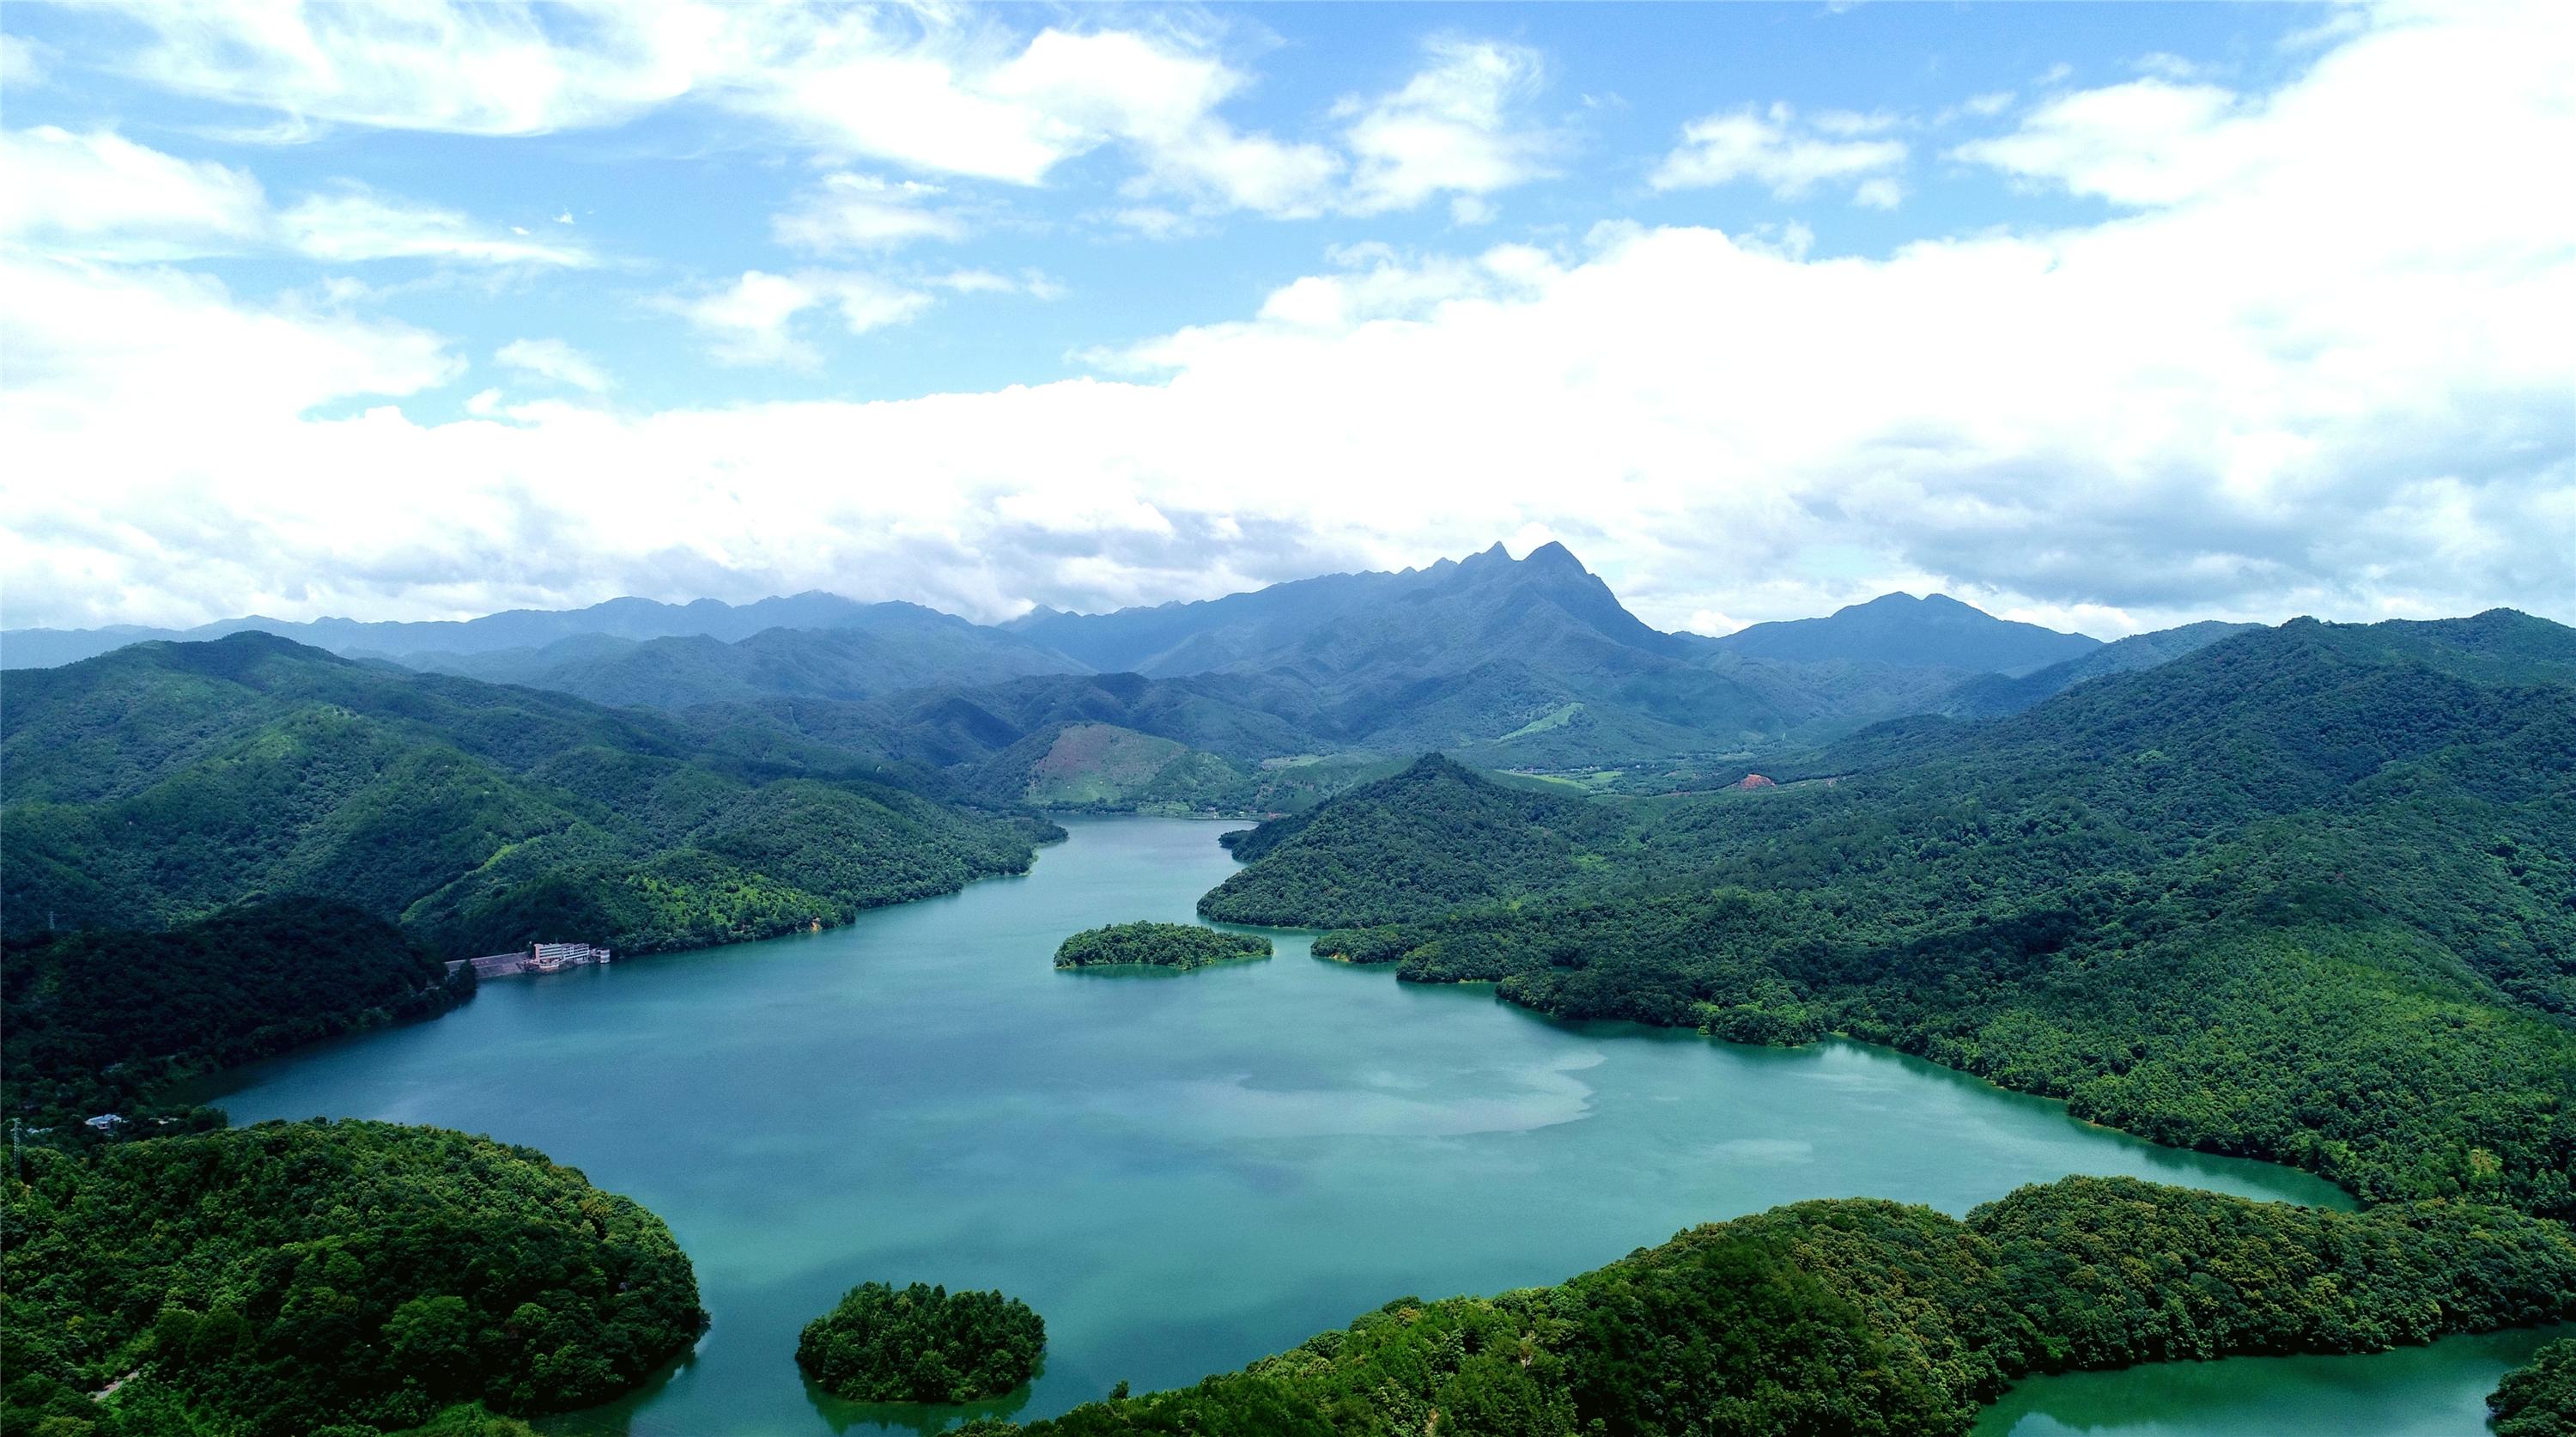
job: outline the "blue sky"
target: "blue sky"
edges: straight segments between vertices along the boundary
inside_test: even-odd
[[[8,623],[179,622],[247,611],[416,618],[637,594],[739,598],[806,586],[934,602],[975,616],[1192,597],[1304,573],[1564,538],[1653,622],[1715,630],[1911,587],[2106,635],[2198,616],[2382,618],[2508,603],[2566,615],[2575,527],[2566,349],[2535,326],[2566,299],[2576,225],[2541,177],[2566,128],[2568,32],[2549,7],[1534,5],[973,8],[53,7],[6,8],[11,364],[0,419],[32,459],[6,481]]]

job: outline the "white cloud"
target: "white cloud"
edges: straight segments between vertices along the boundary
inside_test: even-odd
[[[960,269],[930,276],[921,281],[931,287],[959,294],[1015,294],[1046,301],[1063,297],[1065,290],[1061,284],[1036,269],[1025,269],[1015,277],[978,269]]]
[[[21,91],[42,86],[49,80],[54,53],[50,47],[30,38],[0,31],[0,85]]]
[[[0,132],[0,186],[10,197],[0,212],[0,236],[32,252],[71,258],[142,262],[287,250],[328,262],[415,258],[488,264],[583,265],[591,259],[581,247],[528,243],[489,229],[452,210],[388,196],[352,184],[308,197],[282,213],[272,209],[262,186],[248,171],[209,161],[186,161],[101,130],[82,135],[42,125],[28,130]]]
[[[1863,181],[1854,187],[1853,203],[1865,208],[1893,210],[1901,204],[1905,192],[1901,182],[1885,177],[1875,177]]]
[[[2055,182],[2075,191],[2133,204],[2168,204],[2224,180],[2221,170],[2242,170],[2262,163],[2264,157],[2238,144],[2211,140],[2237,101],[2231,92],[2213,85],[2180,85],[2157,79],[2144,80],[2066,95],[2037,108],[2012,134],[1969,142],[1952,151],[1953,158],[1989,165],[2027,179]]]
[[[593,393],[604,392],[612,386],[612,380],[596,360],[559,338],[517,340],[501,347],[493,357],[500,364]]]
[[[1411,207],[1437,195],[1482,196],[1546,175],[1555,140],[1518,117],[1518,108],[1539,89],[1543,71],[1537,51],[1500,42],[1439,39],[1426,45],[1428,64],[1396,92],[1366,100],[1345,100],[1335,111],[1347,121],[1344,139],[1356,159],[1346,209],[1363,214]]]
[[[983,15],[937,7],[891,12],[805,4],[750,6],[682,2],[648,7],[425,3],[396,7],[325,4],[168,6],[139,12],[152,41],[118,62],[130,74],[172,90],[280,112],[295,122],[272,138],[299,141],[332,124],[490,135],[522,135],[621,123],[657,107],[689,99],[764,120],[825,154],[873,159],[925,172],[1035,186],[1062,163],[1114,143],[1131,149],[1148,182],[1271,214],[1307,213],[1340,161],[1322,147],[1239,133],[1214,112],[1247,82],[1204,42],[1167,23],[1148,31],[1045,29],[1021,42]]]
[[[1852,182],[1858,203],[1891,208],[1903,193],[1888,173],[1903,168],[1909,148],[1899,139],[1869,138],[1890,125],[1885,119],[1830,111],[1801,124],[1792,106],[1777,102],[1764,112],[1749,108],[1705,116],[1684,125],[1679,143],[1649,177],[1656,190],[1706,187],[1747,180],[1763,184],[1781,199],[1797,199],[1826,182]]]
[[[332,191],[309,196],[277,216],[277,233],[288,246],[309,257],[332,263],[408,258],[511,265],[585,266],[593,261],[580,246],[538,243],[518,237],[526,232],[496,233],[454,210],[376,193],[362,186],[344,185]]]
[[[40,445],[106,439],[143,421],[165,427],[181,472],[200,472],[225,460],[190,448],[213,446],[259,422],[294,422],[317,406],[356,395],[410,395],[446,383],[463,369],[442,338],[410,326],[352,315],[326,295],[318,302],[243,303],[214,280],[164,269],[115,268],[75,261],[13,257],[0,263],[0,286],[11,296],[4,312],[9,374],[0,396],[7,428]],[[20,476],[97,474],[84,466],[18,470]]]
[[[687,101],[758,119],[826,156],[939,175],[1034,187],[1072,159],[1114,147],[1131,160],[1130,199],[1169,196],[1193,211],[1244,210],[1279,218],[1390,211],[1442,195],[1485,195],[1546,173],[1553,138],[1516,115],[1541,78],[1537,52],[1509,43],[1443,38],[1428,43],[1424,68],[1394,93],[1345,99],[1335,112],[1341,147],[1241,130],[1220,112],[1253,82],[1176,14],[1130,28],[1049,26],[1023,38],[993,13],[933,6],[887,11],[794,3],[754,6],[687,0],[652,6],[541,6],[501,1],[370,6],[288,1],[271,7],[180,3],[136,12],[149,42],[106,63],[163,88],[278,113],[279,123],[238,138],[295,144],[340,125],[510,136],[620,124],[658,107]],[[814,251],[954,236],[954,218],[902,203],[853,174],[837,193],[830,182],[779,219],[783,242]]]
[[[143,261],[238,252],[264,245],[269,222],[263,189],[249,172],[216,163],[183,160],[129,141],[109,130],[80,135],[50,125],[0,133],[0,233],[13,243],[60,254],[106,259]]]
[[[114,61],[125,72],[171,91],[277,111],[301,124],[278,138],[307,138],[318,123],[489,135],[521,135],[619,122],[685,94],[711,67],[739,57],[740,30],[710,7],[546,7],[516,4],[359,5],[294,1],[264,5],[180,2],[135,10],[132,18],[151,33],[148,43]]]
[[[795,333],[798,317],[825,308],[837,311],[846,330],[853,335],[910,320],[930,306],[931,296],[873,276],[850,272],[806,271],[784,275],[748,270],[731,286],[667,304],[710,340],[713,355],[726,364],[810,367],[820,362],[821,353]]]
[[[958,240],[966,234],[965,222],[955,212],[935,207],[941,187],[913,181],[897,181],[845,171],[827,175],[772,220],[772,236],[782,245],[818,254],[889,249],[917,240]]]
[[[16,623],[195,619],[248,610],[398,616],[591,601],[621,592],[739,597],[819,586],[1003,617],[1032,600],[1087,605],[1180,598],[1335,567],[1422,562],[1541,524],[1567,541],[1655,622],[1732,622],[1810,613],[1887,588],[1946,588],[2007,611],[2147,626],[2185,618],[2459,612],[2497,603],[2576,615],[2576,427],[2569,414],[2576,249],[2554,168],[2576,147],[2563,19],[2537,9],[2380,19],[2277,91],[2160,113],[2113,96],[2027,116],[2009,173],[2120,202],[2118,214],[2056,231],[1925,240],[1882,258],[1809,259],[1788,231],[1759,245],[1704,229],[1607,226],[1563,250],[1503,245],[1456,257],[1356,247],[1234,322],[1189,328],[1113,355],[1129,374],[896,402],[707,405],[645,411],[582,400],[432,424],[389,406],[348,414],[349,395],[415,393],[456,373],[437,338],[332,312],[252,305],[186,276],[63,263],[5,276],[45,341],[10,334],[0,552]],[[704,300],[710,329],[755,358],[793,356],[800,328],[852,320],[843,275],[748,274]],[[863,320],[928,301],[896,287]]]

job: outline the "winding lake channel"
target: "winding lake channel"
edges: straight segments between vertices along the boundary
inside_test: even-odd
[[[1841,1042],[1785,1053],[1618,1025],[1553,1023],[1496,1002],[1487,989],[1401,985],[1387,972],[1312,960],[1303,936],[1283,935],[1276,959],[1185,973],[1057,973],[1049,958],[1065,934],[1108,921],[1190,918],[1196,898],[1232,869],[1208,822],[1075,818],[1030,874],[867,915],[833,932],[492,983],[467,1007],[434,1022],[360,1035],[240,1071],[210,1094],[238,1123],[329,1114],[439,1124],[534,1146],[662,1214],[694,1260],[713,1323],[691,1359],[623,1403],[547,1421],[550,1433],[746,1437],[944,1425],[957,1412],[852,1405],[809,1388],[791,1359],[798,1329],[862,1279],[1000,1288],[1033,1304],[1049,1325],[1046,1369],[1031,1388],[985,1410],[1037,1418],[1101,1395],[1122,1378],[1141,1392],[1240,1365],[1407,1293],[1436,1296],[1553,1282],[1699,1223],[1812,1197],[1880,1195],[1960,1212],[2022,1184],[2078,1172],[2127,1174],[2268,1199],[2349,1205],[2329,1184],[2285,1168],[2156,1148],[1933,1065]],[[2534,1334],[2507,1334],[2376,1357],[2209,1364],[2028,1382],[1993,1411],[1981,1432],[2186,1437],[2297,1431],[2478,1433],[2479,1398]],[[2308,1425],[2320,1384],[2371,1387],[2376,1427]]]

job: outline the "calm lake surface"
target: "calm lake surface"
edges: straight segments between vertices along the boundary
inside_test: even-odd
[[[2264,1198],[2350,1206],[2329,1184],[2285,1168],[2156,1148],[1932,1065],[1843,1043],[1784,1053],[1617,1025],[1558,1025],[1495,1002],[1486,989],[1398,985],[1391,973],[1312,960],[1303,936],[1282,937],[1276,959],[1184,973],[1057,973],[1049,958],[1067,933],[1108,921],[1191,918],[1195,899],[1233,868],[1209,822],[1067,819],[1071,842],[1044,851],[1031,874],[867,915],[833,932],[487,984],[471,1005],[435,1022],[352,1037],[243,1070],[210,1094],[239,1122],[329,1115],[439,1124],[535,1146],[666,1218],[693,1260],[713,1323],[693,1356],[642,1394],[546,1424],[552,1433],[743,1437],[941,1425],[957,1411],[858,1406],[809,1388],[791,1358],[799,1328],[863,1279],[1000,1288],[1031,1303],[1048,1322],[1047,1366],[1032,1388],[986,1410],[1036,1418],[1099,1396],[1122,1378],[1141,1392],[1234,1367],[1405,1294],[1440,1296],[1553,1282],[1694,1225],[1815,1196],[1886,1195],[1958,1213],[2020,1185],[2073,1173],[2126,1174]],[[2450,1432],[2489,1387],[2517,1336],[2341,1362],[2402,1375],[2388,1391],[2455,1426],[2304,1426],[2288,1420],[2326,1379],[2296,1365],[2159,1406],[2155,1425],[2104,1424],[2144,1395],[2192,1392],[2170,1369],[2025,1384],[1996,1415],[1995,1433]]]

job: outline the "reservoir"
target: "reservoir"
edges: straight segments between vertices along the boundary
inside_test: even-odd
[[[1196,898],[1233,869],[1213,823],[1076,817],[1029,874],[866,915],[836,931],[489,983],[469,1005],[437,1021],[346,1038],[236,1072],[207,1094],[238,1122],[337,1115],[444,1125],[536,1147],[661,1214],[693,1259],[712,1324],[694,1354],[657,1383],[613,1406],[547,1420],[550,1433],[674,1437],[815,1437],[884,1427],[935,1430],[958,1410],[860,1407],[810,1389],[792,1361],[798,1329],[861,1280],[1004,1289],[1047,1320],[1046,1368],[1032,1387],[982,1411],[1038,1418],[1108,1392],[1179,1385],[1288,1346],[1400,1296],[1487,1292],[1556,1281],[1703,1223],[1806,1198],[1875,1195],[1952,1212],[2067,1173],[2125,1174],[2262,1198],[2350,1206],[2329,1184],[2286,1168],[2157,1148],[1924,1062],[1837,1041],[1792,1053],[1619,1025],[1553,1023],[1496,1002],[1487,989],[1399,985],[1390,972],[1315,961],[1303,936],[1283,935],[1275,958],[1190,972],[1057,972],[1049,959],[1063,936],[1107,921],[1190,920]],[[2395,1389],[2450,1413],[2491,1387],[2508,1337],[2345,1363],[2415,1363]],[[2009,1398],[1996,1433],[2111,1432],[2098,1390],[2029,1383]],[[2262,1390],[2303,1401],[2299,1381],[2231,1380],[2220,1426],[2168,1405],[2140,1437],[2290,1430],[2262,1419]]]

